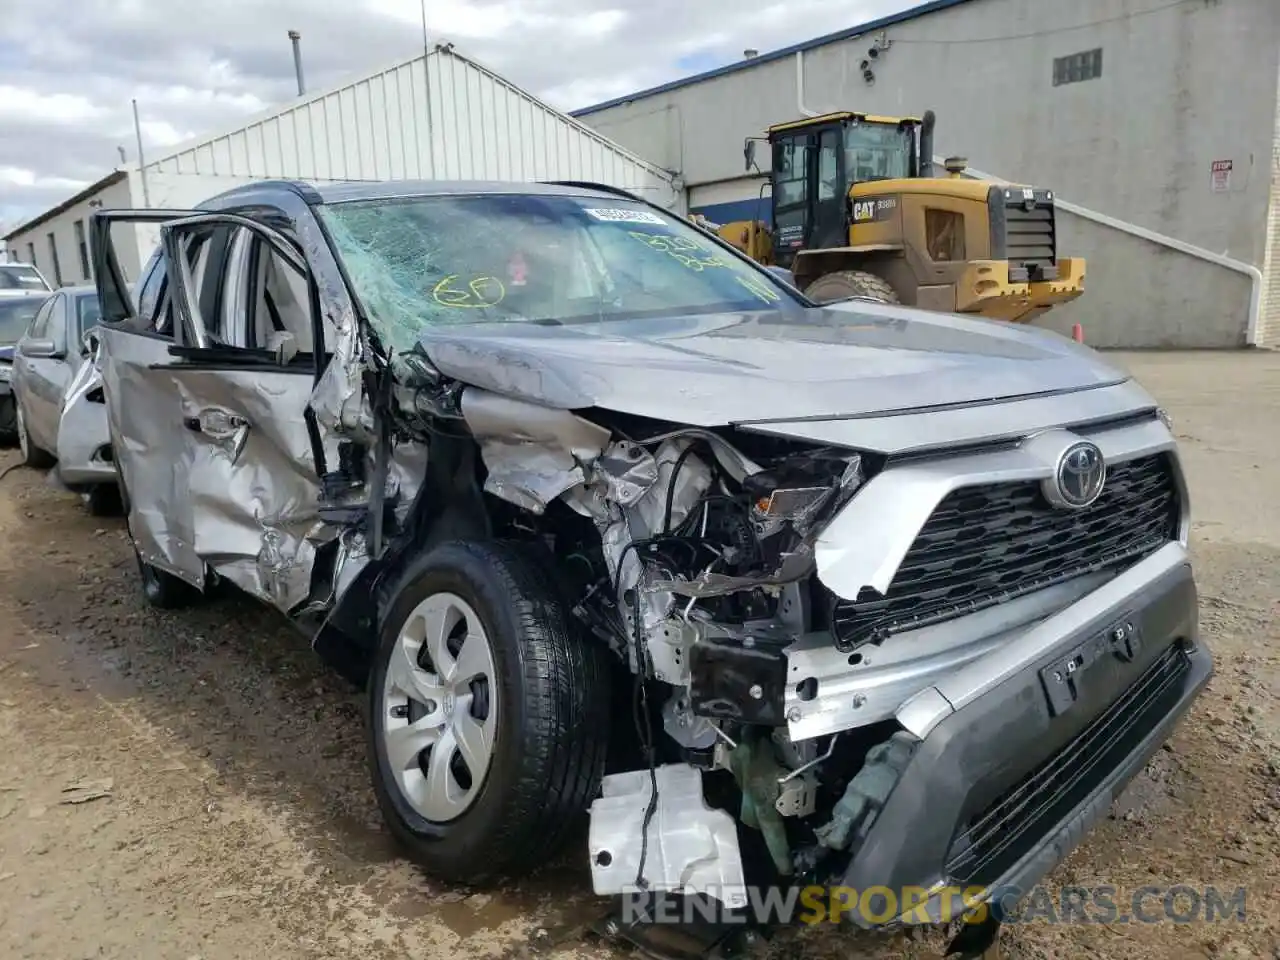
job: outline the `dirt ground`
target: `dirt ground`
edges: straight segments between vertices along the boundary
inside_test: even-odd
[[[0,957],[58,960],[97,958],[416,958],[549,956],[555,960],[622,956],[573,932],[604,908],[592,895],[581,843],[520,888],[474,894],[429,882],[398,857],[381,825],[364,769],[360,701],[278,617],[243,598],[223,598],[197,610],[166,614],[143,607],[122,521],[90,518],[76,497],[57,492],[32,471],[17,470],[0,481],[0,881]],[[1203,626],[1218,668],[1208,693],[1102,826],[1052,876],[1054,885],[1246,887],[1244,922],[1051,925],[1042,921],[1004,929],[1002,951],[1007,959],[1280,957],[1280,614],[1280,353],[1117,355],[1172,413],[1191,481]],[[937,940],[853,936],[818,928],[779,935],[765,950],[775,958],[920,958],[939,955]]]

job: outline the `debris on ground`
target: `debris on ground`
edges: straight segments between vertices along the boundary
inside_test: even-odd
[[[67,804],[81,804],[110,796],[113,783],[111,777],[100,780],[88,780],[80,781],[63,788],[60,803]]]

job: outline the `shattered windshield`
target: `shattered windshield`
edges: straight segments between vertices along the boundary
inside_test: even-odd
[[[347,202],[319,208],[359,300],[385,345],[401,350],[411,348],[423,328],[439,325],[504,322],[567,323],[625,319],[666,314],[780,309],[797,304],[775,281],[723,250],[698,229],[676,217],[624,199],[504,194],[500,195],[423,197]]]

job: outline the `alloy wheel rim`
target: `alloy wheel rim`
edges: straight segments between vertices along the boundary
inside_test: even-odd
[[[469,809],[480,792],[493,757],[498,708],[494,659],[488,636],[474,608],[455,594],[441,593],[430,596],[417,605],[402,624],[394,645],[383,685],[381,744],[397,786],[408,805],[430,822],[443,823],[457,818]]]

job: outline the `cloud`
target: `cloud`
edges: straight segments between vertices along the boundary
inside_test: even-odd
[[[0,123],[19,121],[33,121],[56,125],[62,125],[91,121],[101,114],[101,108],[83,96],[60,93],[44,94],[37,90],[0,84]]]
[[[147,152],[206,133],[214,133],[297,95],[288,29],[301,31],[307,88],[317,90],[422,52],[421,0],[136,0],[6,0],[0,44],[0,221],[10,225],[34,215],[117,166],[121,145],[132,160],[136,152],[131,100],[137,98]],[[561,109],[574,109],[738,59],[747,47],[766,51],[913,5],[909,0],[462,0],[426,0],[430,41],[454,41],[459,49]]]
[[[40,177],[32,170],[4,165],[0,170],[0,183],[20,187],[42,190],[62,190],[73,192],[80,190],[87,186],[88,182],[64,177]]]

